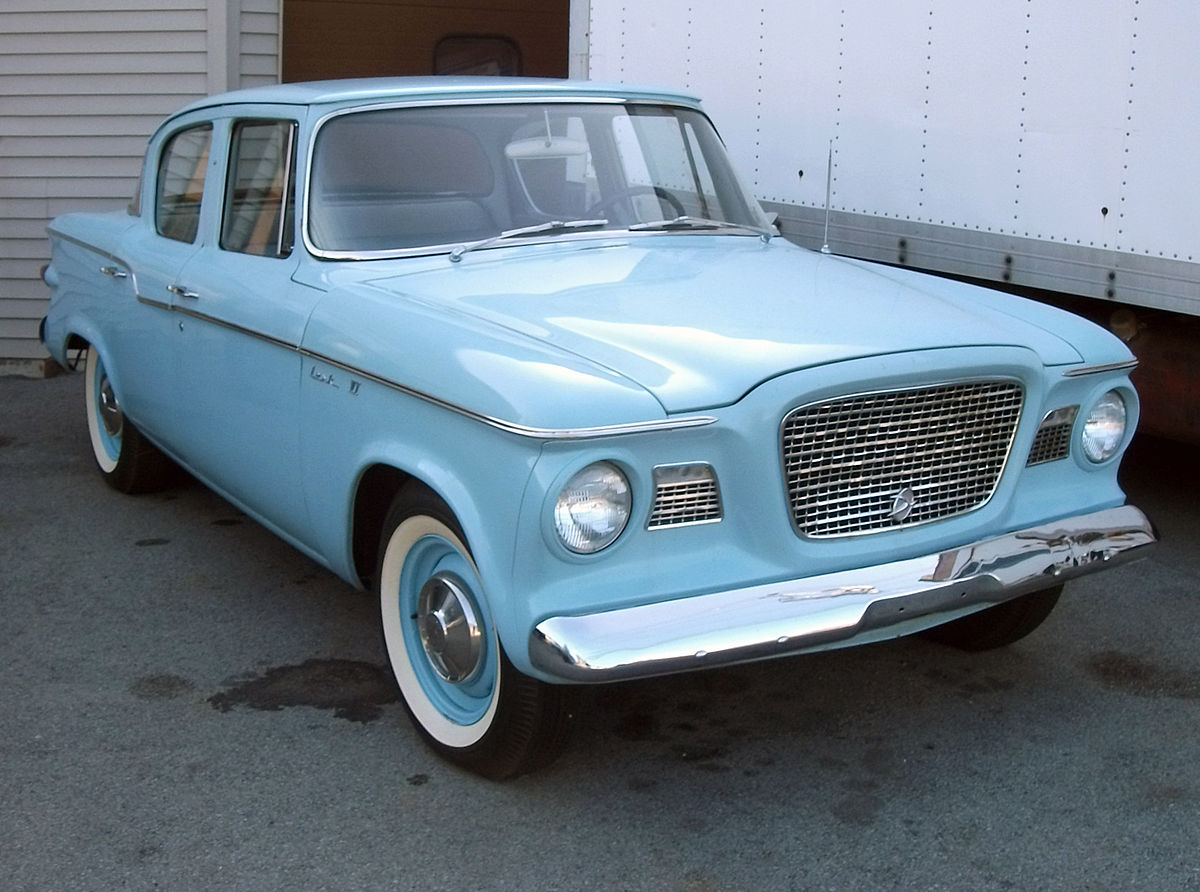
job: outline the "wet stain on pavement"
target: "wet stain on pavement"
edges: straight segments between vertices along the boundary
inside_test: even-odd
[[[156,538],[148,538],[140,539],[135,542],[136,546],[140,547],[159,546],[169,544],[171,540],[166,538]]]
[[[1115,651],[1106,651],[1095,655],[1086,662],[1085,669],[1106,688],[1138,696],[1152,698],[1165,697],[1190,700],[1200,699],[1200,677],[1176,670],[1155,665],[1136,656]]]
[[[13,445],[16,441],[16,437],[6,436],[0,435],[0,448],[5,448]]]
[[[343,660],[319,660],[313,659],[298,665],[273,668],[256,677],[238,680],[226,690],[209,698],[208,703],[219,711],[228,712],[235,706],[245,706],[256,710],[275,711],[286,707],[303,706],[333,710],[335,717],[362,723],[378,719],[382,713],[382,707],[396,701],[394,689],[383,667],[363,662]]]
[[[211,525],[225,527],[241,525],[243,523],[243,519],[239,517],[233,517],[231,518],[221,518],[211,521]]]

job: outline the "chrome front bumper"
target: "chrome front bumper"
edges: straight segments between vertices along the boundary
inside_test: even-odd
[[[1079,576],[1141,557],[1157,540],[1153,526],[1141,511],[1129,505],[1062,520],[931,555],[880,565],[585,615],[547,617],[531,633],[529,648],[532,665],[552,678],[572,682],[603,682],[660,675],[875,640],[908,633]]]

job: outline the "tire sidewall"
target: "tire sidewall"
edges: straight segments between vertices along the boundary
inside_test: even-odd
[[[417,724],[435,745],[450,751],[466,752],[483,744],[495,724],[500,703],[502,673],[498,642],[493,624],[480,597],[481,582],[473,560],[460,535],[444,520],[418,509],[395,518],[387,525],[378,578],[381,627],[388,660],[406,706]],[[481,671],[490,675],[491,690],[478,716],[464,724],[447,715],[428,691],[432,669],[414,634],[413,621],[405,603],[405,588],[418,590],[424,579],[415,580],[406,575],[420,570],[412,566],[413,551],[432,538],[454,549],[470,569],[473,577],[469,581],[483,617],[486,654]]]
[[[88,427],[94,459],[103,474],[110,477],[116,473],[121,457],[123,438],[110,436],[104,428],[100,413],[100,404],[99,391],[106,374],[103,362],[95,348],[90,348],[87,352],[85,378],[86,410]]]

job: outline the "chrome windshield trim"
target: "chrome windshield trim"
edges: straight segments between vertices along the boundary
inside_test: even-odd
[[[675,236],[730,236],[762,240],[763,234],[745,227],[716,229],[662,231],[658,230],[640,231],[619,228],[582,232],[556,232],[504,239],[481,250],[491,250],[528,245],[547,244],[599,239],[617,242],[650,237]],[[445,244],[365,251],[361,250],[328,250],[309,247],[309,253],[318,260],[341,261],[368,261],[444,255],[452,255],[454,251],[463,246],[462,241]]]
[[[475,411],[455,403],[312,351],[301,348],[299,352],[307,358],[332,366],[348,373],[511,434],[527,438],[543,440],[581,440],[700,427],[715,423],[717,419],[711,416],[696,416],[580,428],[539,428],[504,420]]]
[[[1143,557],[1158,538],[1151,523],[1139,509],[1128,505],[1060,520],[940,552],[891,563],[583,615],[552,616],[536,624],[528,643],[531,664],[548,678],[571,682],[603,682],[648,677],[843,646],[905,635],[966,614],[1098,570]]]
[[[1135,358],[1130,360],[1069,369],[1063,373],[1064,377],[1071,378],[1106,373],[1132,370],[1138,366],[1139,361]]]

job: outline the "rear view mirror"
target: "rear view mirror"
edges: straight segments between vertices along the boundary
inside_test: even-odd
[[[509,142],[505,148],[506,157],[514,161],[568,158],[588,155],[589,148],[587,142],[563,137],[533,137]]]

